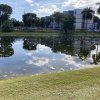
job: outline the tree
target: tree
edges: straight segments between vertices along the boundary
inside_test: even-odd
[[[41,19],[37,17],[36,20],[36,24],[35,22],[36,26],[36,27],[40,27],[41,23]]]
[[[94,17],[94,23],[96,23],[100,20],[99,17],[95,16]]]
[[[62,21],[62,29],[64,32],[68,32],[70,30],[74,30],[74,26],[75,20],[74,16],[69,16],[71,15],[64,17]]]
[[[62,19],[64,16],[63,15],[65,14],[58,12],[53,12],[55,13],[50,16],[54,17],[55,22],[59,25],[58,26],[59,28],[62,21]]]
[[[95,26],[93,27],[97,27],[95,28],[100,29],[100,25],[99,24],[100,20],[99,17],[95,16],[94,17],[94,24]],[[96,22],[96,26],[95,24]]]
[[[43,29],[45,26],[45,17],[41,17],[40,24],[40,25]]]
[[[83,25],[84,26],[82,27],[87,29],[88,20],[91,20],[93,17],[94,11],[90,8],[85,8],[82,12]]]
[[[50,27],[51,22],[53,22],[53,17],[51,16],[46,16],[45,19],[45,27],[48,28]]]
[[[34,27],[36,23],[36,14],[32,13],[27,13],[22,16],[23,18],[24,25],[28,27]]]
[[[97,12],[100,16],[100,6],[97,11]]]
[[[14,28],[15,27],[23,26],[23,22],[19,21],[18,21],[14,18],[11,19],[11,20],[13,24]]]
[[[100,15],[100,3],[97,3],[98,6],[99,4],[99,8],[97,10],[98,15]],[[98,23],[98,29],[100,29],[100,18],[97,23]]]
[[[11,21],[9,20],[8,20],[4,22],[2,26],[2,32],[12,32],[13,30],[13,25]]]
[[[0,4],[0,26],[2,26],[2,25],[5,21],[9,19],[9,18],[12,13],[12,8],[8,5],[4,4]]]
[[[98,6],[99,4],[99,9],[98,7],[97,12],[100,16],[100,3],[97,3]]]
[[[53,23],[53,17],[51,16],[45,16],[47,17],[42,17],[41,20],[41,27],[45,28],[49,28],[51,23],[52,21]]]

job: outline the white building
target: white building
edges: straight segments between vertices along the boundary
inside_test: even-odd
[[[74,14],[73,14],[75,18],[75,29],[78,30],[82,29],[83,25],[82,22],[83,24],[82,15],[82,10],[76,9],[75,11],[74,9]]]
[[[75,18],[75,29],[78,30],[84,29],[91,30],[93,29],[93,18],[90,20],[85,20],[85,21],[84,25],[83,22],[84,22],[82,18],[82,13],[83,9],[76,9],[74,10],[66,11],[62,12],[67,15],[73,15]]]

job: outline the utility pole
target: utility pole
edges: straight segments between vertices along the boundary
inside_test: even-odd
[[[25,27],[25,26],[24,23],[25,24],[23,20],[23,24],[22,26]],[[25,8],[24,10],[24,16],[25,14]]]
[[[100,2],[99,2],[95,4],[99,6],[99,8],[97,10],[98,15],[100,15]],[[98,27],[100,25],[100,21],[98,19],[98,25],[97,23]],[[100,26],[99,28],[99,33],[100,31]]]

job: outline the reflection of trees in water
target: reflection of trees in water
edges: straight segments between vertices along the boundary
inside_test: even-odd
[[[94,64],[98,64],[99,61],[100,63],[100,51],[98,54],[94,54],[92,55],[93,61]]]
[[[97,45],[96,52],[96,53],[92,55],[94,65],[95,64],[96,64],[100,63],[100,52],[98,50],[98,46],[99,44],[97,42],[96,47]]]
[[[90,55],[91,50],[95,48],[95,47],[90,45],[92,44],[91,41],[86,42],[84,38],[82,38],[79,40],[80,42],[79,52],[78,55],[81,60],[86,60]]]
[[[47,46],[51,48],[53,52],[58,53],[56,52],[60,52],[66,54],[71,55],[73,56],[78,55],[81,60],[86,60],[89,56],[90,58],[91,51],[96,49],[96,53],[98,49],[98,47],[97,49],[95,45],[93,45],[93,43],[97,43],[95,42],[97,41],[93,42],[94,40],[91,39],[86,41],[85,39],[76,39],[68,37],[25,37],[24,39],[23,48],[27,50],[36,50],[37,45],[39,44]],[[96,58],[99,59],[99,56]]]
[[[100,51],[96,56],[96,61],[99,62],[100,62]]]
[[[37,43],[38,42],[33,40],[35,39],[30,38],[24,38],[23,48],[27,50],[36,50]]]
[[[52,48],[53,52],[60,52],[66,54],[73,55],[73,47],[72,43],[73,45],[73,40],[71,39],[69,39],[65,37],[62,38],[58,41],[60,42],[56,41],[54,47]]]
[[[24,49],[29,50],[36,50],[37,45],[40,44],[51,47],[52,41],[51,43],[51,39],[43,37],[25,37],[23,41],[24,41],[23,46]]]
[[[56,53],[59,52],[66,54],[71,55],[73,56],[78,55],[80,59],[84,60],[88,58],[89,57],[92,50],[96,50],[95,54],[92,55],[93,61],[96,65],[99,61],[100,63],[100,51],[98,51],[98,46],[99,42],[97,40],[94,42],[93,43],[94,39],[92,41],[92,39],[87,41],[84,39],[80,39],[80,38],[78,39],[74,38],[76,39],[69,37],[65,37],[61,36],[63,37],[59,36],[61,37],[24,37],[23,42],[24,40],[23,44],[23,48],[30,51],[31,50],[36,50],[38,44],[44,45],[50,47],[52,51]],[[13,37],[1,37],[0,40],[0,57],[8,57],[13,55],[14,53],[14,51],[12,47],[12,42],[13,44],[14,40],[19,40],[19,37],[18,39]]]
[[[81,43],[80,44],[81,46],[79,51],[80,51],[78,55],[80,59],[85,60],[90,56],[91,52],[91,51],[95,50],[94,54],[91,55],[93,60],[94,65],[95,64],[99,64],[97,63],[100,62],[100,52],[98,50],[98,45],[99,45],[98,41],[95,41],[94,45],[93,43],[91,42],[95,40],[85,42],[87,41],[84,40],[80,40]]]
[[[78,55],[80,59],[85,60],[88,56],[89,58],[90,52],[88,49],[82,49],[81,47],[79,54]]]
[[[0,57],[9,57],[13,55],[14,53],[14,51],[12,47],[12,44],[14,40],[12,37],[0,37]]]
[[[69,39],[69,40],[65,37],[25,37],[24,39],[23,48],[27,50],[36,50],[36,46],[39,44],[47,46],[51,48],[53,52],[61,52],[67,54],[71,54],[73,49],[72,48],[72,40]]]

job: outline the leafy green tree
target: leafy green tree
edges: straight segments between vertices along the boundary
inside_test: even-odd
[[[48,28],[49,28],[50,25],[52,21],[53,23],[53,17],[51,16],[46,16],[45,19],[45,27]]]
[[[14,18],[11,19],[11,20],[13,24],[14,28],[15,27],[23,26],[23,22],[19,21],[18,21]]]
[[[83,28],[85,28],[87,29],[88,20],[91,20],[93,17],[94,11],[90,8],[85,8],[82,12],[83,24]],[[85,26],[86,24],[86,27]]]
[[[58,12],[53,12],[55,13],[50,16],[54,17],[55,22],[58,24],[59,27],[62,21],[62,19],[64,16],[63,15],[65,14]]]
[[[11,21],[9,20],[7,20],[7,22],[6,20],[2,26],[2,32],[12,32],[13,30],[13,25]]]
[[[55,21],[58,25],[59,29],[60,28],[65,32],[70,31],[68,30],[73,30],[74,28],[75,19],[74,16],[64,14],[64,13],[57,12],[53,12],[55,13],[51,15],[53,17],[53,21],[54,19]]]
[[[36,23],[36,20],[37,16],[36,18],[37,15],[33,13],[27,13],[22,16],[23,18],[24,26],[30,27],[34,27]]]
[[[62,21],[62,29],[64,32],[68,32],[70,30],[74,30],[74,26],[75,20],[74,16],[72,16],[68,15],[70,16],[65,16]]]
[[[41,19],[37,17],[36,20],[36,24],[35,22],[36,27],[40,27],[41,23]]]
[[[8,5],[4,4],[0,4],[0,26],[2,26],[2,25],[5,21],[9,19],[9,18],[12,13],[12,8]]]
[[[97,11],[97,12],[100,16],[100,6]]]
[[[98,23],[97,24],[96,27],[97,25],[97,29],[100,29],[100,24],[99,26],[100,22],[99,24],[100,20],[99,17],[95,16],[94,17],[94,23]],[[95,25],[96,24],[94,24],[94,25]]]
[[[45,26],[45,17],[41,17],[40,24],[40,25],[43,29]]]
[[[63,16],[63,14],[59,12],[53,12],[55,13],[51,15],[55,18],[56,23],[60,24],[58,23],[60,23]]]
[[[100,3],[97,3],[98,6],[99,4],[99,8],[97,10],[98,15],[100,15]],[[100,29],[100,18],[97,23],[98,23],[98,29]]]
[[[41,20],[41,27],[45,28],[49,28],[49,27],[51,23],[52,21],[53,23],[53,17],[51,16],[45,16],[47,17],[42,17]]]
[[[97,23],[99,21],[99,17],[95,16],[94,17],[94,23]]]

